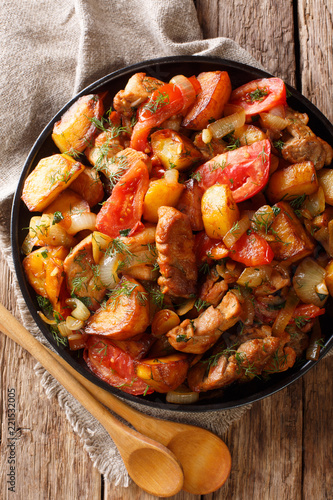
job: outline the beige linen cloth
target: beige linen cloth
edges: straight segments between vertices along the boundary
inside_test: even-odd
[[[40,132],[57,111],[79,91],[97,79],[115,70],[130,64],[161,56],[182,55],[213,55],[261,67],[248,53],[227,37],[203,40],[193,0],[31,0],[23,2],[8,0],[3,0],[0,12],[1,69],[0,76],[0,113],[1,118],[0,133],[0,239],[2,254],[14,274],[9,237],[9,226],[11,202],[25,158]],[[38,364],[36,370],[48,395],[57,397],[75,431],[80,435],[93,462],[107,480],[114,481],[116,485],[127,486],[130,481],[122,461],[109,436],[99,423],[85,410]],[[185,414],[180,412],[164,412],[162,417],[200,425],[211,429],[221,435],[232,422],[239,417],[248,407],[229,411]],[[38,339],[46,343],[27,310],[14,277],[15,292],[20,319]],[[139,407],[145,412],[159,416],[160,410]]]

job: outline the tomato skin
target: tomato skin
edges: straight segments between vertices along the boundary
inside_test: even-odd
[[[218,183],[229,185],[233,195],[234,201],[238,203],[252,197],[264,188],[268,181],[271,153],[271,145],[269,140],[265,139],[266,140],[258,141],[249,146],[244,146],[229,152],[218,155],[212,159],[200,166],[195,172],[200,174],[201,178],[199,185],[203,190],[207,190],[211,186]]]
[[[135,360],[127,353],[112,343],[110,340],[93,335],[89,337],[86,343],[86,347],[84,351],[84,358],[88,366],[92,372],[107,383],[122,390],[124,392],[135,395],[148,394],[154,392],[150,387],[147,391],[148,386],[145,382],[137,377],[134,370]]]
[[[184,103],[180,89],[175,85],[169,84],[165,84],[155,91],[154,91],[149,100],[148,103],[143,104],[139,109],[138,114],[138,121],[134,127],[131,138],[130,147],[139,151],[146,151],[149,147],[147,142],[148,136],[152,128],[160,125],[164,121],[181,110]],[[158,101],[162,97],[161,105],[158,106]],[[155,104],[157,110],[152,110]]]
[[[252,231],[250,234],[244,233],[235,244],[231,247],[229,256],[236,261],[244,264],[247,266],[256,266],[270,264],[274,257],[274,253],[266,240],[256,233]]]
[[[260,79],[249,82],[233,91],[230,100],[230,104],[238,105],[244,108],[247,117],[256,115],[262,112],[266,112],[275,106],[280,105],[286,105],[286,89],[283,81],[278,78],[263,78],[265,79]],[[263,95],[257,100],[251,101],[251,93],[255,92],[258,89],[268,93],[267,95]]]
[[[204,262],[208,261],[210,262],[212,261],[209,256],[213,249],[221,247],[225,249],[225,247],[222,241],[223,240],[213,239],[208,236],[205,231],[201,231],[195,234],[195,250],[197,265],[200,266]]]
[[[96,218],[96,229],[112,238],[119,236],[119,230],[132,229],[141,219],[143,211],[143,200],[149,185],[149,174],[146,164],[142,161],[138,161],[122,176],[112,191],[111,195],[102,207]]]
[[[294,318],[300,317],[304,317],[307,320],[315,319],[317,317],[321,315],[325,314],[326,311],[325,308],[321,308],[313,304],[302,304],[297,306],[293,314],[292,320],[289,322],[293,324],[295,323]]]

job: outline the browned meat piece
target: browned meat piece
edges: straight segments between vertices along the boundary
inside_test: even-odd
[[[288,328],[288,332],[290,332],[290,337],[291,337],[289,342],[287,342],[286,346],[290,347],[294,350],[297,357],[301,357],[305,349],[308,347],[309,343],[309,334],[305,333],[298,329],[299,328],[294,327],[292,330]]]
[[[152,77],[146,76],[146,73],[135,73],[129,80],[124,90],[119,91],[114,98],[113,105],[115,110],[127,116],[131,115],[133,111],[133,108],[138,106],[149,98],[152,93],[165,83]]]
[[[260,374],[268,361],[277,350],[280,344],[280,339],[270,336],[263,339],[257,339],[249,340],[240,345],[236,352],[230,356],[228,349],[223,349],[214,353],[210,359],[201,361],[191,368],[188,374],[188,382],[192,391],[198,392],[202,392],[223,387],[245,376],[256,374]]]
[[[286,118],[295,121],[303,123],[305,125],[307,125],[309,118],[307,114],[305,113],[301,113],[292,109],[292,108],[287,107],[286,110]]]
[[[198,184],[193,178],[185,182],[185,189],[181,195],[178,203],[177,208],[180,212],[185,213],[189,218],[192,230],[195,231],[202,231],[204,228],[202,217],[201,208],[202,191]]]
[[[208,350],[211,346],[215,344],[218,339],[224,331],[230,328],[238,321],[241,313],[241,306],[237,298],[232,292],[228,292],[217,309],[211,306],[207,309],[197,318],[193,320],[186,319],[178,326],[169,331],[167,334],[170,344],[177,350],[190,353],[200,354]]]
[[[189,219],[187,215],[183,214],[173,207],[162,206],[158,210],[158,216],[159,218],[156,229],[156,246],[158,253],[157,261],[160,268],[161,276],[158,280],[162,293],[177,297],[181,297],[188,298],[196,292],[197,272],[196,260],[194,250],[194,240]]]
[[[94,261],[92,251],[92,233],[73,248],[64,261],[64,266],[67,282],[67,286],[70,292],[80,298],[85,298],[87,307],[93,311],[97,310],[106,293],[106,289],[102,284],[99,278],[97,268]]]
[[[284,159],[292,163],[297,163],[305,161],[312,161],[317,171],[325,165],[330,165],[333,157],[333,149],[327,142],[317,137],[307,125],[305,125],[302,115],[299,116],[293,115],[293,117],[287,118],[288,121],[287,132],[293,136],[285,142],[281,152]]]
[[[222,280],[218,281],[220,278],[215,268],[212,268],[200,290],[199,298],[204,301],[216,307],[221,301],[224,295],[228,289],[228,285],[226,281]]]
[[[202,131],[196,135],[194,140],[194,144],[200,151],[202,155],[205,160],[209,160],[220,154],[221,154],[227,151],[227,143],[221,139],[217,139],[213,138],[209,143],[210,144],[205,144],[202,139]]]

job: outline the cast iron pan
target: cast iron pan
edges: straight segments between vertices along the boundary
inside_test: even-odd
[[[89,371],[81,356],[56,342],[49,330],[37,313],[38,307],[35,293],[26,280],[22,265],[23,258],[20,249],[26,233],[23,229],[29,226],[31,214],[21,200],[22,191],[25,179],[41,159],[59,152],[51,139],[53,125],[78,97],[93,92],[108,90],[111,98],[120,90],[124,88],[129,78],[136,72],[142,72],[167,82],[173,75],[182,74],[186,76],[196,75],[204,71],[226,70],[229,74],[234,88],[254,79],[273,76],[268,73],[246,65],[221,59],[195,56],[179,56],[162,58],[146,61],[119,70],[104,77],[86,88],[65,105],[44,129],[33,146],[25,162],[13,202],[11,221],[11,235],[13,258],[20,287],[29,310],[43,334],[61,356],[80,373],[101,387],[127,400],[138,402],[144,405],[168,410],[195,411],[222,410],[238,407],[256,401],[273,394],[289,385],[303,375],[317,363],[312,361],[297,363],[286,372],[274,375],[267,381],[257,380],[241,385],[234,385],[222,392],[206,394],[204,398],[194,405],[175,405],[166,403],[163,394],[154,393],[145,397],[129,395],[105,383]],[[293,108],[310,116],[309,125],[317,135],[333,145],[333,127],[320,111],[295,89],[287,86],[292,95],[288,99],[288,104]],[[328,307],[328,313],[321,318],[322,330],[325,335],[325,346],[321,351],[319,361],[333,344],[333,337],[330,326],[331,316],[329,312],[332,308]]]

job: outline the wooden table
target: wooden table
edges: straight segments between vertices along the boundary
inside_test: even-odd
[[[333,416],[332,407],[333,385],[332,358],[328,358],[293,385],[273,396],[257,403],[237,422],[231,426],[225,436],[233,458],[232,474],[226,484],[216,493],[201,498],[205,500],[229,499],[234,500],[321,500],[333,498]],[[135,485],[125,489],[107,484],[93,466],[79,439],[73,432],[64,414],[54,399],[48,400],[33,371],[34,360],[10,341],[0,335],[1,426],[0,469],[0,497],[30,500],[121,500],[149,500],[153,497],[139,490]],[[269,71],[296,87],[333,121],[333,87],[332,83],[333,63],[332,41],[333,25],[333,5],[331,0],[265,0],[261,1],[235,0],[196,0],[196,7],[205,38],[223,36],[232,38],[259,60]],[[7,492],[8,452],[6,439],[8,422],[6,411],[7,389],[15,388],[16,398],[16,425],[22,429],[16,443],[16,458],[17,464],[16,493]],[[10,291],[10,280],[5,264],[0,265],[0,300],[8,307],[14,308],[15,298]],[[173,498],[177,500],[197,500],[198,497],[182,492]]]

